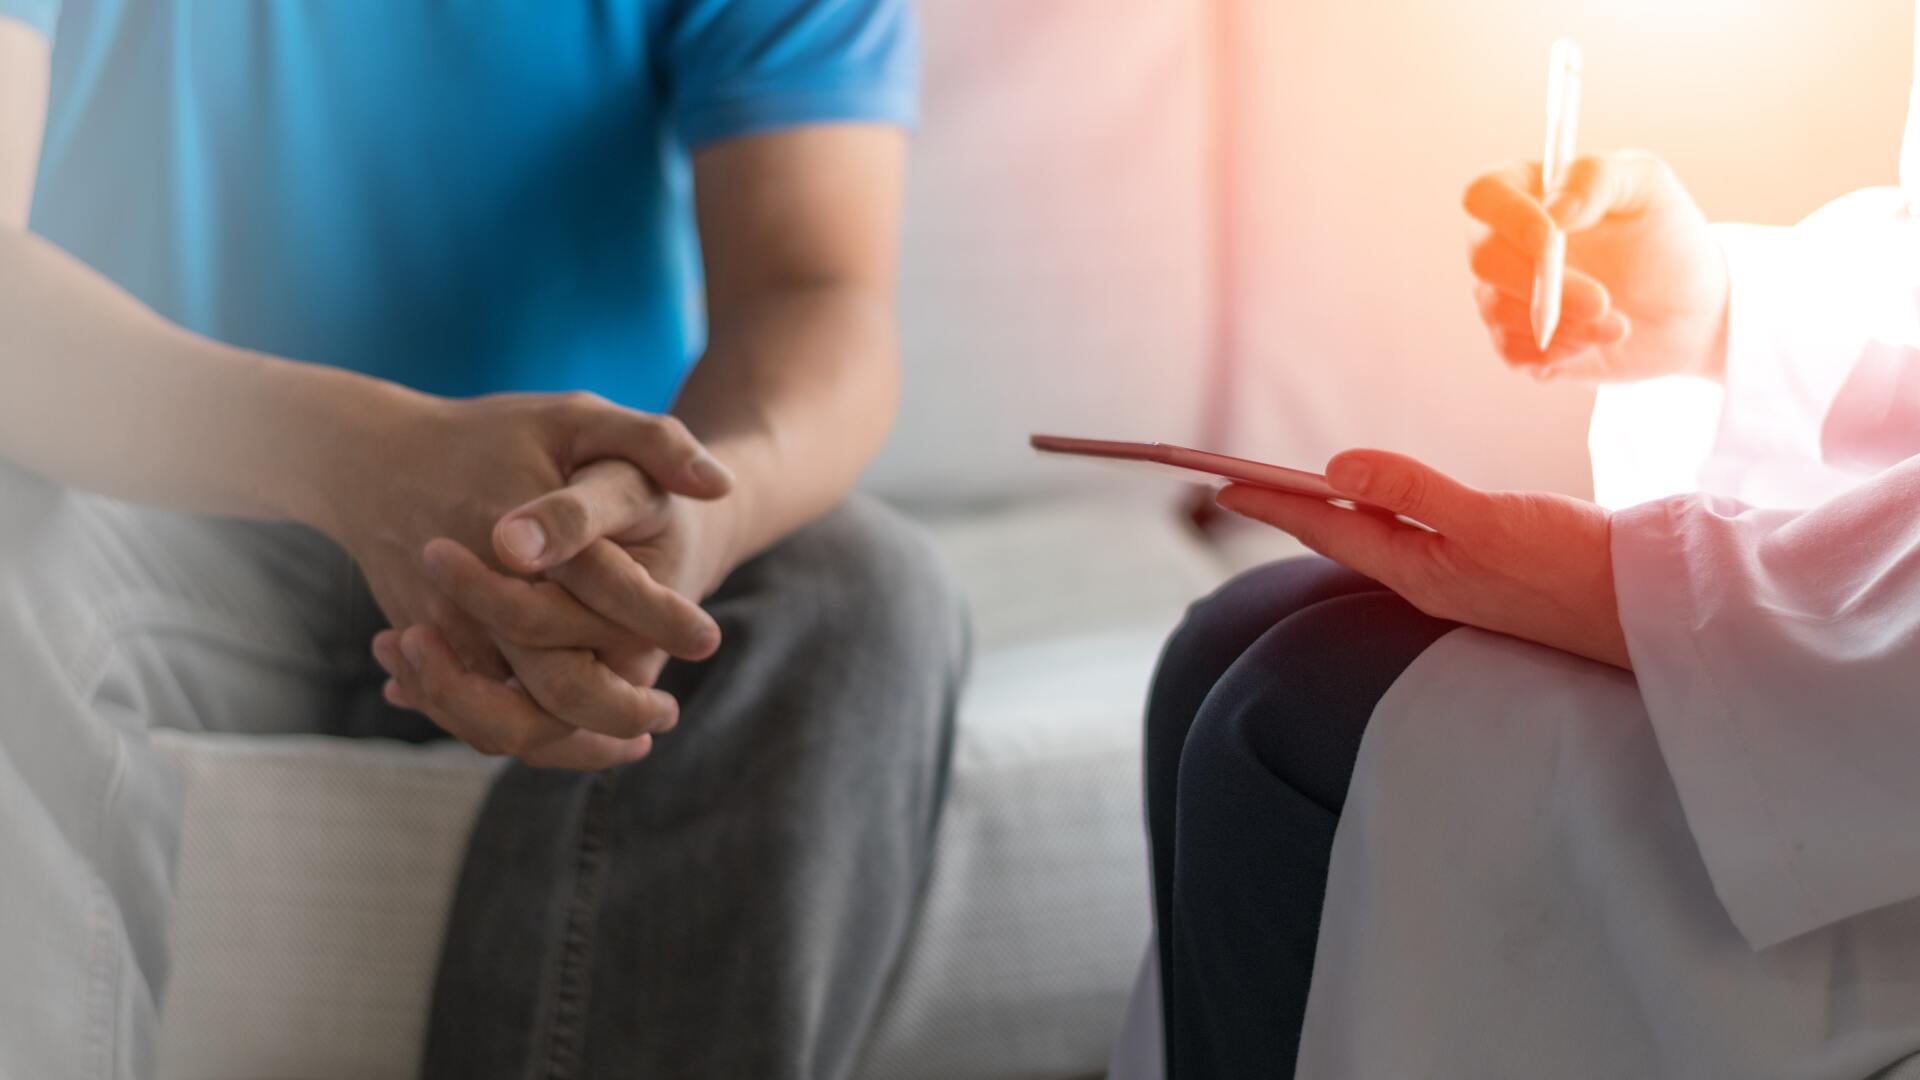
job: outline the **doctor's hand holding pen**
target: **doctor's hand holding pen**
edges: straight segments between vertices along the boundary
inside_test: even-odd
[[[1729,279],[1724,257],[1699,208],[1667,164],[1649,153],[1630,151],[1575,158],[1572,151],[1580,56],[1577,46],[1561,41],[1550,56],[1546,161],[1505,166],[1477,178],[1464,193],[1465,210],[1487,227],[1470,254],[1481,318],[1504,361],[1542,377],[1608,383],[1687,373],[1719,380],[1725,367]],[[1510,635],[1632,670],[1611,572],[1611,513],[1592,502],[1552,493],[1481,491],[1409,457],[1377,450],[1350,450],[1327,463],[1326,480],[1340,494],[1394,515],[1352,513],[1318,498],[1231,485],[1218,496],[1221,506],[1291,533],[1311,549],[1383,583],[1427,614]]]
[[[1682,373],[1718,379],[1724,363],[1729,280],[1723,257],[1698,206],[1666,163],[1645,151],[1623,151],[1573,160],[1553,191],[1542,194],[1540,165],[1521,162],[1490,171],[1471,182],[1462,201],[1468,213],[1488,228],[1473,244],[1470,261],[1480,315],[1498,352],[1510,366],[1529,370],[1540,378],[1568,378],[1589,382],[1629,381]],[[1559,319],[1543,352],[1537,343],[1530,302],[1537,268],[1553,244],[1556,228],[1565,234],[1565,266]]]
[[[1718,378],[1724,365],[1729,283],[1724,258],[1700,210],[1666,164],[1646,152],[1622,152],[1571,160],[1543,199],[1540,165],[1524,162],[1490,172],[1471,183],[1463,200],[1469,213],[1488,227],[1473,248],[1471,260],[1482,319],[1505,362],[1543,376],[1602,383],[1685,373]],[[1233,485],[1219,495],[1221,506],[1291,533],[1309,548],[1387,585],[1425,613],[1535,642],[1623,668],[1632,667],[1617,608],[1610,553],[1611,514],[1591,502],[1551,493],[1481,491],[1411,458],[1378,450],[1351,450],[1336,456],[1326,467],[1327,480],[1339,493],[1428,525],[1424,530],[1383,515],[1351,513],[1314,498]],[[1536,304],[1535,281],[1559,244],[1556,229],[1565,236],[1558,306]]]

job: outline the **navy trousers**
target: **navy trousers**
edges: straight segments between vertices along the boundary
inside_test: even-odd
[[[1426,616],[1380,584],[1323,559],[1278,562],[1243,575],[1194,605],[1165,648],[1148,703],[1145,776],[1169,1079],[1292,1076],[1306,1004],[1333,837],[1366,725],[1381,697],[1417,656],[1456,624]]]

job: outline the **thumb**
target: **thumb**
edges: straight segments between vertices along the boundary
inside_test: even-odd
[[[491,534],[495,551],[503,564],[517,573],[534,574],[565,562],[599,539],[623,534],[651,521],[658,512],[663,495],[636,466],[626,460],[596,461],[574,471],[566,486],[531,501],[502,516]]]
[[[1384,451],[1363,449],[1342,452],[1330,460],[1325,471],[1329,484],[1341,494],[1427,525],[1443,534],[1460,535],[1484,520],[1489,496],[1407,456]]]
[[[1574,161],[1555,191],[1550,193],[1545,206],[1547,213],[1560,227],[1569,232],[1577,232],[1592,228],[1609,216],[1631,214],[1644,209],[1651,203],[1665,179],[1666,165],[1654,155],[1636,150],[1602,155],[1584,156]]]

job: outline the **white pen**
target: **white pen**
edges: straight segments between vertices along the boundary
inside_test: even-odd
[[[1573,157],[1580,91],[1582,53],[1576,42],[1561,38],[1550,49],[1546,109],[1547,119],[1545,147],[1542,160],[1541,185],[1543,203],[1557,192]],[[1530,309],[1531,323],[1537,346],[1544,354],[1560,321],[1566,242],[1565,233],[1555,225],[1551,232],[1548,246],[1535,271]]]

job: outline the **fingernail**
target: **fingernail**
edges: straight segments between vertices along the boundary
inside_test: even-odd
[[[538,522],[530,518],[520,518],[507,523],[502,530],[501,541],[508,552],[517,558],[529,563],[536,561],[545,550],[547,542],[545,530]]]
[[[707,487],[720,487],[730,485],[732,477],[729,471],[716,459],[704,455],[693,457],[688,466],[689,475],[698,483]]]
[[[1369,465],[1359,462],[1342,463],[1338,471],[1340,479],[1335,486],[1346,492],[1365,495],[1370,487],[1372,471]]]

